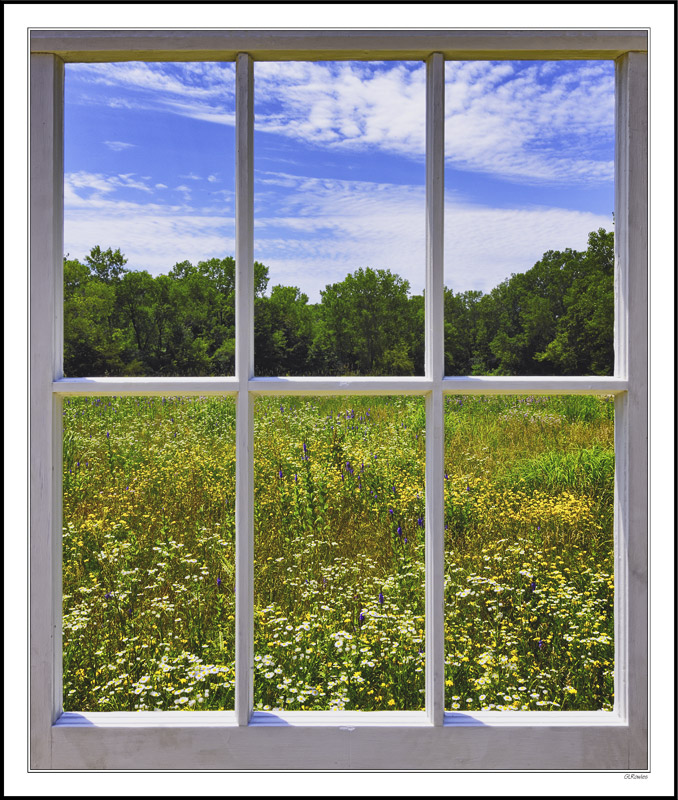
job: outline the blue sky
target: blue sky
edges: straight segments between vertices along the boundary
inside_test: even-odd
[[[269,266],[270,284],[298,285],[315,302],[322,288],[360,267],[388,268],[409,280],[413,292],[424,289],[424,226],[425,66],[418,62],[362,63],[292,63],[255,63],[255,257]],[[589,231],[612,227],[614,139],[614,70],[612,62],[450,62],[446,65],[445,280],[454,290],[477,289],[487,291],[514,272],[528,270],[546,249],[585,248]],[[177,262],[234,254],[234,65],[215,63],[181,64],[108,63],[66,66],[65,203],[65,252],[82,258],[94,244],[122,248],[130,268],[165,273]]]

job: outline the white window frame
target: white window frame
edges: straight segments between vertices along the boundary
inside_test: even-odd
[[[647,583],[648,489],[648,313],[647,30],[264,31],[260,30],[35,30],[31,31],[30,98],[30,481],[30,766],[31,770],[246,769],[645,770],[648,765],[648,606]],[[61,626],[62,406],[64,396],[127,395],[232,395],[236,400],[236,700],[233,712],[63,713],[62,697]],[[253,713],[253,402],[258,395],[409,394],[426,397],[426,710],[422,712],[327,712]],[[257,60],[348,60],[423,60],[427,62],[425,376],[400,378],[254,378],[253,234],[253,62]],[[231,378],[63,378],[63,94],[65,62],[133,61],[236,61],[236,375]],[[448,712],[444,711],[443,502],[443,406],[445,394],[525,394],[610,394],[615,396],[615,704],[612,712]],[[607,59],[616,63],[615,250],[615,368],[613,377],[444,377],[443,343],[444,60]]]

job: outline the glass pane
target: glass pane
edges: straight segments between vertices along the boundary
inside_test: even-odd
[[[423,301],[425,254],[425,65],[420,62],[345,62],[287,63],[257,62],[255,66],[255,229],[256,287],[255,314],[255,375],[423,375],[424,330]]]
[[[67,377],[98,376],[177,376],[232,375],[234,371],[234,64],[225,63],[128,63],[66,64],[65,83],[64,336],[64,372]]]
[[[445,370],[447,375],[612,375],[614,365],[613,323],[614,319],[614,63],[610,61],[450,62],[446,64]]]
[[[454,710],[611,710],[613,706],[614,669],[613,560],[614,403],[612,397],[477,397],[452,396],[445,402],[445,534],[446,708]]]
[[[231,400],[181,397],[65,398],[63,418],[63,693],[65,711],[220,710],[234,708],[234,577],[235,403]]]
[[[256,710],[412,710],[424,708],[424,499],[425,411],[423,398],[357,397],[285,398],[259,398],[255,405],[255,659],[254,690]]]

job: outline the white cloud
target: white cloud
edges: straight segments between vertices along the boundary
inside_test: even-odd
[[[521,181],[584,184],[608,182],[613,179],[614,74],[612,67],[597,63],[571,64],[554,66],[554,62],[536,63],[516,69],[512,63],[470,62],[449,62],[446,66],[446,155],[448,163],[460,169],[482,172]]]
[[[230,63],[161,63],[126,62],[99,64],[68,64],[66,70],[67,81],[80,93],[72,96],[74,102],[101,103],[113,108],[160,110],[198,119],[204,119],[230,125],[235,125],[234,112],[235,65]]]
[[[120,248],[127,257],[129,269],[145,269],[154,274],[166,273],[177,261],[188,260],[194,262],[214,256],[223,257],[234,253],[234,216],[231,204],[213,208],[201,208],[186,203],[170,204],[119,199],[120,193],[135,182],[132,174],[109,176],[97,173],[78,172],[66,174],[64,184],[64,232],[65,252],[70,252],[72,257],[84,257],[96,243],[103,247]]]
[[[215,175],[209,175],[207,179],[207,181],[211,183],[219,181]]]
[[[233,220],[221,213],[182,206],[166,206],[116,201],[105,199],[74,205],[69,202],[66,207],[64,234],[64,249],[74,258],[83,258],[96,243],[103,247],[120,248],[127,258],[129,269],[147,270],[153,274],[165,273],[177,262],[188,260],[194,263],[211,257],[233,255],[235,245]]]
[[[359,267],[387,268],[408,280],[414,293],[423,291],[425,275],[425,192],[423,187],[310,178],[281,174],[266,173],[261,183],[282,184],[287,188],[285,200],[267,212],[268,197],[261,191],[255,194],[255,257],[269,266],[271,282],[297,285],[315,301],[327,283],[338,281]],[[471,289],[488,291],[513,273],[528,270],[548,249],[585,249],[588,233],[601,227],[610,228],[611,219],[602,215],[556,208],[503,209],[469,204],[449,192],[446,198],[445,276],[447,284],[456,291]]]
[[[133,62],[114,62],[93,64],[68,64],[66,76],[76,78],[86,84],[106,86],[116,88],[124,87],[128,89],[155,95],[159,99],[172,96],[194,98],[206,100],[223,99],[224,95],[233,97],[235,89],[235,65],[231,63],[203,62],[183,63]]]
[[[614,102],[614,67],[606,62],[447,62],[446,67],[446,157],[449,164],[460,169],[486,173],[521,182],[587,184],[611,181]],[[378,65],[355,62],[256,62],[255,67],[255,130],[276,133],[309,146],[334,149],[377,150],[421,160],[425,151],[425,66],[411,61]],[[129,63],[67,65],[68,74],[78,78],[92,102],[97,84],[108,88],[99,100],[110,105],[155,109],[230,126],[234,125],[234,70],[232,64],[153,64]],[[113,90],[124,96],[111,96]]]
[[[156,183],[155,186],[155,188],[161,189],[165,189],[169,187],[168,186],[162,183]]]
[[[100,173],[91,173],[83,171],[68,173],[64,176],[64,192],[66,201],[75,204],[91,201],[96,198],[115,192],[121,189],[135,189],[149,193],[154,191],[142,180],[134,178],[134,173],[111,175],[104,175]],[[86,199],[82,195],[82,190],[91,190],[92,194]]]
[[[549,250],[562,250],[567,249],[586,250],[588,233],[599,228],[612,229],[611,216],[558,208],[503,209],[450,203],[445,214],[445,283],[455,291],[475,289],[487,292],[514,273],[523,272],[530,268]]]
[[[614,67],[603,63],[449,62],[446,66],[446,161],[455,168],[482,172],[522,182],[585,184],[611,181],[613,174]],[[385,70],[358,64],[278,64],[256,63],[257,91],[255,106],[257,128],[328,148],[357,149],[373,148],[421,159],[425,151],[425,68],[396,64]]]
[[[137,189],[151,193],[152,189],[143,182],[143,179],[134,179],[134,173],[130,173],[125,175],[119,175],[118,178],[122,187],[127,188],[132,188]]]
[[[314,302],[327,284],[338,281],[360,267],[388,269],[409,281],[413,293],[423,291],[425,270],[425,187],[307,177],[271,172],[256,175],[254,256],[270,268],[270,286],[280,283],[299,286]],[[208,257],[234,255],[234,206],[203,208],[190,205],[187,194],[182,204],[166,205],[116,200],[114,194],[125,186],[119,178],[78,172],[66,178],[65,251],[76,257],[86,254],[96,244],[123,249],[131,269],[147,269],[154,274],[167,271],[175,262],[187,259],[194,263]],[[612,228],[608,216],[551,207],[507,209],[468,204],[450,192],[446,198],[445,283],[455,290],[477,289],[487,292],[513,273],[528,270],[548,249],[585,249],[588,233],[601,227]],[[283,199],[274,190],[281,183],[287,188]]]
[[[258,62],[255,66],[256,93],[255,98],[255,129],[334,148],[359,149],[375,148],[412,157],[423,157],[425,147],[425,65],[397,63],[385,68],[376,68],[369,64],[339,62],[331,64]]]
[[[132,148],[137,146],[131,143],[116,141],[104,141],[104,144],[112,150],[117,152]]]

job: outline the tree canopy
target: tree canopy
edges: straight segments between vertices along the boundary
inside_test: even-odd
[[[234,374],[235,351],[235,259],[230,256],[192,263],[184,260],[157,277],[144,270],[128,270],[121,249],[103,251],[97,244],[83,260],[64,258],[64,372],[66,376],[202,376]],[[445,368],[447,375],[611,375],[613,371],[614,279],[613,233],[600,229],[590,234],[586,251],[549,251],[528,271],[512,275],[488,293],[444,289],[444,334]],[[424,295],[411,295],[408,281],[387,269],[358,268],[341,281],[327,285],[314,305],[297,286],[275,285],[268,291],[268,267],[254,262],[255,343],[256,375],[423,375],[424,349]]]

